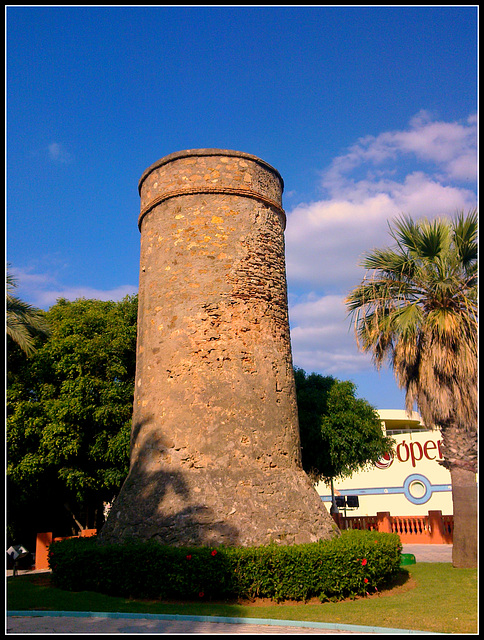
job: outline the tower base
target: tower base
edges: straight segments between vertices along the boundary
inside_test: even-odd
[[[261,546],[273,542],[286,545],[306,543],[330,538],[337,534],[337,528],[317,493],[304,472],[298,469],[276,469],[265,470],[225,470],[191,469],[189,473],[168,469],[141,475],[130,474],[111,510],[108,520],[101,532],[100,539],[106,542],[123,542],[129,539],[155,540],[162,544],[178,546]]]

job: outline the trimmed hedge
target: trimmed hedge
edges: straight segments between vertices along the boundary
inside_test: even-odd
[[[89,590],[117,596],[158,599],[186,599],[269,598],[277,602],[288,600],[306,601],[317,596],[321,601],[342,599],[372,593],[385,583],[400,569],[401,543],[398,535],[356,530],[342,532],[338,538],[315,543],[287,546],[272,545],[259,547],[183,547],[163,546],[155,542],[132,541],[120,544],[100,544],[95,537],[68,539],[52,543],[49,550],[49,563],[55,585],[62,589],[73,591]]]

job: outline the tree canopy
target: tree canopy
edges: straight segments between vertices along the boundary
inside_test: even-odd
[[[394,441],[383,434],[380,420],[376,411],[366,400],[356,397],[356,385],[350,381],[341,381],[330,376],[324,376],[314,373],[308,375],[301,369],[295,369],[295,375],[301,442],[303,467],[314,483],[323,480],[328,484],[334,479],[348,477],[374,463],[382,456],[392,450]]]
[[[24,357],[16,345],[10,345],[8,352],[7,427],[7,443],[8,519],[12,533],[32,522],[38,527],[59,525],[58,535],[69,535],[68,523],[76,529],[96,526],[104,501],[110,501],[118,491],[129,469],[129,445],[135,372],[137,297],[133,296],[118,302],[79,299],[73,302],[61,299],[45,314],[51,328],[51,336],[28,358]],[[66,516],[58,520],[61,512]]]

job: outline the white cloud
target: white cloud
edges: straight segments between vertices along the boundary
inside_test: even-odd
[[[102,300],[105,301],[118,301],[122,299],[127,295],[131,295],[137,293],[138,288],[133,285],[123,285],[109,290],[103,290],[87,287],[79,287],[61,288],[57,290],[46,290],[37,292],[38,306],[42,308],[47,308],[53,305],[60,298],[64,298],[71,301],[81,298]]]
[[[476,174],[476,122],[473,116],[463,123],[432,122],[427,112],[420,112],[405,131],[384,132],[378,136],[362,138],[345,153],[335,159],[322,175],[322,183],[328,195],[324,200],[297,205],[288,215],[286,234],[286,258],[290,305],[291,333],[294,363],[304,369],[339,374],[370,368],[370,357],[358,352],[343,302],[344,297],[364,277],[364,271],[359,265],[364,252],[391,244],[387,223],[404,212],[415,218],[424,217],[451,216],[459,210],[467,210],[476,205],[476,193],[461,185],[460,180],[472,180]]]
[[[463,123],[432,121],[428,113],[422,110],[410,123],[408,130],[384,132],[377,136],[367,136],[360,139],[344,154],[334,159],[330,166],[324,174],[323,184],[332,196],[343,189],[346,193],[350,193],[355,184],[350,178],[351,172],[357,169],[371,176],[377,171],[392,174],[398,167],[398,162],[431,163],[433,172],[438,172],[443,180],[472,181],[476,179],[477,167],[477,122],[475,116],[471,116]]]
[[[291,341],[294,364],[308,371],[323,371],[328,374],[338,376],[344,371],[346,374],[366,369],[370,366],[370,357],[359,352],[356,346],[351,321],[348,317],[344,303],[344,295],[331,295],[319,297],[312,294],[290,305],[289,312],[291,328]]]
[[[422,112],[412,120],[410,131],[393,133],[395,147],[403,152],[414,153],[417,158],[433,162],[440,166],[448,179],[461,180],[475,180],[477,170],[477,122],[475,116],[470,117],[463,123],[432,122],[428,113]]]
[[[363,138],[345,153],[334,159],[331,165],[322,175],[322,183],[328,195],[326,199],[296,206],[288,215],[286,235],[286,254],[288,277],[291,284],[317,290],[332,290],[336,287],[345,288],[353,286],[360,273],[357,265],[363,252],[389,243],[387,222],[404,212],[415,217],[445,215],[452,215],[458,210],[466,210],[475,205],[476,197],[472,190],[452,183],[448,178],[464,174],[470,178],[477,171],[475,150],[476,136],[475,120],[471,118],[464,124],[455,123],[429,122],[427,114],[422,113],[412,121],[408,130],[383,133],[376,137]],[[435,162],[423,171],[416,162],[409,166],[409,153],[416,158]]]
[[[361,253],[383,238],[387,229],[386,220],[399,212],[389,195],[380,193],[358,203],[343,199],[318,202],[296,208],[289,216],[286,232],[286,260],[289,285],[309,291],[338,291],[351,285],[359,276],[358,260]]]
[[[73,160],[73,155],[69,152],[68,152],[63,144],[55,142],[52,143],[47,146],[48,156],[53,162],[64,164],[70,164]]]
[[[35,306],[47,310],[61,297],[71,301],[81,298],[118,301],[129,295],[137,293],[138,287],[134,285],[121,285],[112,289],[105,290],[88,287],[70,287],[62,285],[55,274],[51,272],[37,273],[28,268],[11,267],[11,272],[18,284],[14,294]]]

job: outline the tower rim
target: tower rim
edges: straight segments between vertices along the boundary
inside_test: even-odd
[[[191,149],[183,150],[169,154],[161,158],[148,167],[143,173],[138,184],[138,191],[141,196],[142,183],[147,179],[148,175],[158,168],[168,163],[185,157],[196,156],[200,157],[213,156],[224,156],[245,158],[257,163],[274,173],[280,182],[281,186],[281,194],[284,189],[284,182],[280,172],[270,164],[257,156],[244,152],[233,150],[213,148],[202,148],[198,149]]]

